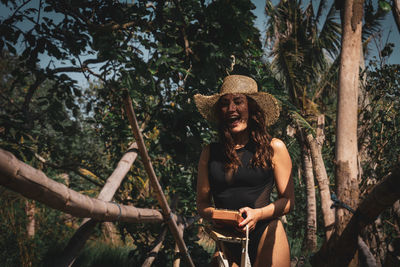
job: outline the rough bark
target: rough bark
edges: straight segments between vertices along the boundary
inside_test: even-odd
[[[315,251],[317,244],[316,229],[317,231],[317,219],[315,187],[312,162],[311,158],[310,151],[304,144],[302,149],[303,169],[304,177],[306,186],[307,206],[307,218],[306,233],[304,239],[304,249],[308,251]]]
[[[335,222],[335,218],[334,209],[331,208],[333,203],[331,199],[331,195],[329,187],[329,180],[322,157],[321,148],[311,134],[307,136],[307,141],[310,148],[313,165],[316,178],[318,182],[321,199],[321,206],[323,217],[325,229],[326,236],[326,240],[328,240],[332,233]]]
[[[338,103],[337,106],[337,125],[335,153],[336,165],[336,191],[338,199],[354,209],[357,207],[359,199],[358,162],[357,158],[358,154],[357,133],[358,105],[359,72],[360,56],[361,37],[363,10],[363,0],[345,0],[343,8],[342,27],[342,36],[341,61],[339,73]],[[340,236],[352,216],[346,209],[336,209],[336,225],[335,229]]]
[[[0,149],[0,184],[26,197],[40,202],[50,207],[70,214],[80,218],[90,217],[96,220],[103,221],[147,222],[163,222],[163,215],[157,210],[136,208],[131,206],[120,205],[92,198],[71,190],[64,185],[49,178],[41,171],[34,168],[20,161],[10,152]]]
[[[331,266],[348,266],[354,255],[358,246],[358,236],[365,227],[366,226],[374,221],[382,211],[392,206],[394,202],[400,199],[400,163],[398,163],[390,175],[385,178],[373,188],[369,195],[365,197],[358,207],[355,214],[351,218],[349,222],[340,235],[336,231],[331,238],[312,258],[312,265],[320,267]]]
[[[139,127],[133,107],[131,98],[126,90],[124,93],[124,102],[125,108],[133,134],[138,145],[140,155],[146,171],[152,184],[153,188],[156,193],[158,202],[162,209],[164,215],[167,220],[168,225],[179,247],[180,252],[183,254],[187,264],[194,267],[194,264],[189,254],[185,243],[182,237],[180,236],[178,227],[175,220],[172,215],[172,213],[155,173],[142,136]]]

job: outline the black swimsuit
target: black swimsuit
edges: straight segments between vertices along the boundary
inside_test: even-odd
[[[238,167],[237,171],[230,175],[226,173],[224,169],[225,163],[225,158],[222,145],[218,143],[214,143],[210,145],[210,158],[208,164],[209,180],[211,191],[216,208],[221,208],[226,209],[237,210],[243,207],[258,208],[264,207],[270,203],[270,196],[274,183],[274,177],[272,168],[267,170],[259,168],[255,168],[251,166],[250,162],[255,152],[255,142],[249,141],[246,146],[236,151],[241,161],[242,165]],[[249,254],[252,265],[254,263],[260,238],[269,222],[268,220],[257,221],[255,229],[249,233]]]

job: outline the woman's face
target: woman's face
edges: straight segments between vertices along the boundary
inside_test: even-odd
[[[247,129],[248,123],[249,114],[248,109],[248,102],[246,96],[241,94],[226,94],[219,99],[220,103],[222,122],[226,124],[231,132],[232,133],[238,133],[243,131]]]

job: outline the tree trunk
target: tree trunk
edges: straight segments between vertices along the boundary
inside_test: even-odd
[[[320,146],[310,133],[307,137],[307,141],[311,151],[311,155],[315,174],[318,182],[321,200],[321,206],[324,222],[326,237],[328,241],[332,233],[335,222],[335,218],[334,209],[331,208],[333,203],[331,197],[329,186],[329,181],[323,160]]]
[[[400,33],[400,0],[392,0],[392,13],[394,17],[399,33]]]
[[[104,222],[103,225],[102,232],[103,230],[104,239],[107,240],[108,240],[108,242],[114,245],[118,245],[122,244],[121,237],[120,239],[119,233],[117,229],[114,224],[115,223],[109,222]]]
[[[164,221],[162,213],[157,210],[137,208],[130,206],[120,205],[97,199],[91,198],[68,188],[63,184],[57,182],[47,177],[43,172],[32,167],[20,161],[10,152],[0,149],[0,184],[31,199],[36,200],[50,207],[82,218],[89,217],[99,221],[114,221],[137,222],[160,222]]]
[[[313,257],[311,261],[313,266],[323,267],[328,266],[348,266],[350,262],[353,258],[358,245],[358,236],[365,226],[373,222],[383,210],[392,206],[394,202],[400,199],[400,163],[398,163],[390,175],[383,179],[382,182],[378,184],[374,187],[369,195],[365,197],[358,207],[355,213],[351,218],[349,222],[339,236],[336,231],[331,238]]]
[[[358,160],[357,161],[358,151],[357,137],[358,101],[359,75],[360,52],[363,9],[363,0],[344,0],[342,23],[342,36],[341,61],[339,73],[339,82],[337,112],[337,126],[335,151],[336,167],[336,191],[338,199],[354,209],[357,207],[359,199]],[[337,235],[340,236],[351,218],[351,214],[346,209],[338,208],[336,211],[336,227]]]
[[[304,239],[304,250],[312,252],[316,249],[317,243],[317,239],[316,235],[317,227],[317,217],[316,204],[315,187],[313,171],[313,167],[311,158],[310,151],[304,143],[302,146],[303,147],[302,151],[303,167],[304,177],[306,186],[307,206],[307,218],[306,233]]]
[[[360,253],[361,257],[362,257],[366,267],[377,267],[376,259],[375,258],[372,253],[371,253],[369,248],[360,236],[358,238],[358,246]]]
[[[27,218],[27,224],[26,228],[27,230],[27,234],[28,238],[33,238],[35,234],[35,205],[34,201],[25,200],[25,211]]]
[[[156,258],[156,257],[162,246],[166,235],[167,229],[167,227],[164,227],[161,234],[160,235],[156,240],[154,243],[152,250],[149,252],[148,257],[142,265],[142,267],[150,267]]]

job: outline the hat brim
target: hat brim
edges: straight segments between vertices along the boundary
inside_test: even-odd
[[[278,103],[275,97],[265,92],[256,92],[258,93],[244,94],[245,95],[251,97],[260,107],[263,111],[265,115],[266,126],[269,126],[275,123],[279,116],[280,111]],[[202,95],[197,93],[194,97],[195,104],[201,115],[207,120],[214,123],[218,123],[217,113],[216,109],[216,105],[219,99],[223,94],[217,94],[209,96]]]

